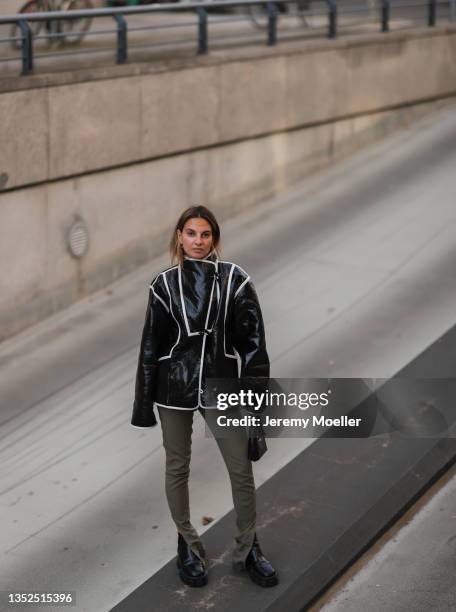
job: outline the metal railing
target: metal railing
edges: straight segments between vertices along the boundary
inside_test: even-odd
[[[276,0],[264,2],[257,0],[204,0],[200,2],[173,3],[124,7],[104,8],[85,10],[59,11],[19,14],[0,17],[0,25],[15,24],[19,27],[21,35],[19,41],[23,76],[33,72],[34,62],[34,38],[31,24],[41,21],[47,23],[82,19],[111,18],[116,22],[116,29],[111,31],[116,33],[116,62],[121,65],[127,61],[129,48],[127,16],[146,14],[191,12],[196,16],[197,35],[196,40],[198,54],[207,54],[209,49],[208,38],[208,10],[213,9],[226,9],[240,7],[249,7],[257,5],[265,7],[266,22],[264,43],[271,47],[278,43],[277,24],[280,6],[292,4],[296,5],[297,0]],[[339,12],[337,0],[323,0],[320,4],[323,10],[311,14],[327,16],[326,36],[332,40],[338,36],[338,18]],[[394,9],[403,7],[418,6],[427,8],[427,26],[434,27],[437,19],[437,0],[426,0],[422,3],[394,3]],[[381,32],[389,32],[390,26],[392,0],[381,0],[378,12],[379,28]],[[58,33],[48,34],[48,38],[64,36]],[[16,39],[10,37],[0,39],[0,42]],[[82,51],[72,51],[73,55]],[[63,53],[59,55],[69,55],[72,53]],[[135,29],[152,29],[144,27]]]

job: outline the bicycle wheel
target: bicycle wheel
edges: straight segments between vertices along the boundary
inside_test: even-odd
[[[298,0],[296,7],[297,8],[297,12],[305,26],[310,26],[309,22],[307,18],[309,16],[309,12],[311,7],[311,1],[313,0]]]
[[[69,19],[62,20],[62,28],[61,30],[64,35],[63,39],[66,44],[77,44],[81,42],[91,25],[92,21],[92,17],[85,17],[87,18]],[[94,7],[91,0],[68,0],[70,1],[63,6],[63,9],[68,11],[93,9]]]
[[[23,14],[30,13],[34,13],[46,10],[46,8],[43,4],[42,0],[30,0],[20,8],[19,13]],[[10,31],[10,37],[16,39],[11,41],[11,45],[13,49],[18,50],[22,48],[22,32],[18,24],[13,24]],[[43,25],[43,22],[38,21],[36,22],[30,22],[33,37],[37,37]]]
[[[268,13],[266,4],[259,4],[257,5],[252,5],[248,6],[247,11],[249,17],[252,23],[256,28],[264,30],[268,27]]]

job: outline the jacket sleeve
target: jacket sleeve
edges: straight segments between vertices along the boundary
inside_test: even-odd
[[[235,292],[233,320],[234,330],[234,345],[241,358],[240,378],[268,378],[270,373],[270,365],[266,345],[263,317],[255,288],[248,276]]]
[[[138,359],[135,388],[135,394],[131,424],[136,427],[150,427],[156,425],[157,421],[153,409],[153,404],[158,363],[157,359],[160,354],[160,347],[162,334],[167,324],[167,314],[165,302],[153,289],[155,283],[152,283],[149,293],[149,297]]]

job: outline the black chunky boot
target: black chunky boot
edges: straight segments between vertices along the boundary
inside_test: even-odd
[[[276,573],[270,562],[265,558],[261,550],[256,534],[250,551],[245,561],[245,567],[248,572],[251,579],[257,584],[263,587],[270,587],[278,584],[278,578]]]
[[[178,549],[177,566],[179,569],[179,574],[182,581],[186,584],[192,587],[198,587],[206,585],[208,581],[207,573],[204,562],[193,552],[181,534],[179,532],[178,539]]]

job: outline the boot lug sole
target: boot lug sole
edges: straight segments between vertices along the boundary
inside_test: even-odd
[[[272,587],[278,585],[278,579],[277,574],[269,577],[264,577],[260,576],[253,571],[247,568],[248,573],[253,582],[254,582],[260,586],[265,587]]]
[[[191,587],[200,587],[205,586],[208,582],[208,578],[207,574],[200,577],[191,577],[186,575],[182,569],[180,565],[179,560],[175,563],[177,564],[178,570],[179,575],[183,583]]]

